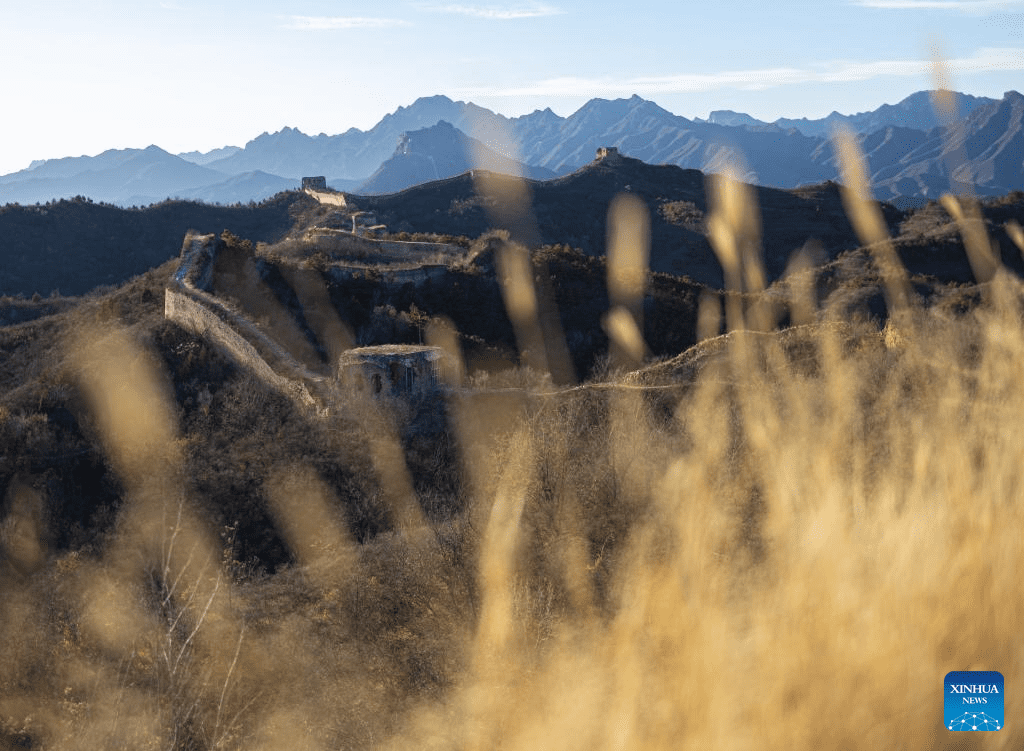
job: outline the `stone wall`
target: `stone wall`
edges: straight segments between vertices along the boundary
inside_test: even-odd
[[[467,252],[458,246],[442,243],[407,241],[371,240],[385,253],[407,257],[438,255],[449,255],[454,256],[463,255]]]
[[[321,227],[312,227],[305,232],[302,240],[320,246],[316,249],[339,254],[350,254],[360,258],[364,256],[374,263],[389,263],[418,264],[441,257],[455,259],[466,256],[467,251],[459,246],[443,243],[412,241],[378,240],[354,234],[346,230]]]
[[[217,241],[214,235],[194,235],[190,233],[185,237],[181,253],[181,261],[174,277],[174,282],[176,286],[201,290],[208,292],[212,291],[213,271],[216,254],[216,245]]]
[[[412,284],[417,287],[421,286],[429,281],[438,281],[443,279],[448,272],[447,267],[438,265],[431,265],[417,266],[410,268],[392,268],[384,266],[363,266],[335,264],[328,268],[327,273],[339,284],[360,276],[371,276],[378,280],[381,285],[391,287]]]
[[[187,235],[183,247],[181,264],[165,294],[165,317],[212,342],[238,363],[248,368],[258,377],[306,406],[314,406],[318,401],[310,391],[318,392],[324,381],[310,372],[243,316],[229,308],[211,294],[213,271],[218,240],[214,235],[197,236]]]
[[[336,206],[340,208],[347,208],[347,203],[343,193],[331,192],[327,192],[310,188],[304,188],[304,192],[311,196],[322,204]]]
[[[333,402],[337,381],[326,379],[311,372],[254,322],[213,293],[213,279],[220,241],[215,235],[190,235],[184,239],[180,265],[165,293],[165,316],[214,344],[233,360],[246,367],[256,376],[302,405],[321,408]],[[444,388],[438,376],[444,366],[445,354],[437,348],[406,345],[384,345],[379,347],[350,350],[342,356],[335,376],[352,389],[351,393],[369,396],[390,396],[392,405],[403,405],[405,429],[414,432],[433,432],[444,428]],[[448,267],[441,265],[407,265],[392,267],[376,264],[350,265],[335,263],[327,271],[340,282],[360,274],[373,275],[381,286],[419,285],[445,276]],[[427,243],[387,243],[392,246],[420,246],[420,250],[461,250],[446,245]]]

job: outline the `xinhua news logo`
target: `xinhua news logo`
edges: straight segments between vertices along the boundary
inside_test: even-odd
[[[994,671],[952,671],[945,676],[944,687],[944,726],[950,731],[998,731],[1004,727],[1004,679],[1001,673]]]

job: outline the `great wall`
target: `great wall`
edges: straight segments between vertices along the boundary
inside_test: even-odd
[[[379,398],[393,397],[413,407],[413,411],[436,412],[444,385],[438,371],[448,356],[438,348],[408,345],[388,345],[348,348],[325,368],[312,369],[291,352],[249,313],[218,289],[216,269],[223,242],[214,235],[189,235],[184,238],[179,266],[165,292],[165,317],[211,342],[237,363],[247,368],[253,375],[301,405],[325,415],[338,405],[341,391]],[[382,241],[347,232],[313,226],[300,239],[308,247],[328,253],[331,258],[323,274],[340,284],[361,275],[374,277],[382,286],[412,284],[418,286],[444,276],[446,265],[437,261],[465,255],[464,249],[439,243]],[[305,191],[323,204],[346,210],[345,196],[305,187]],[[291,259],[298,268],[304,266],[301,260]]]
[[[565,389],[524,390],[518,387],[465,389],[445,378],[448,373],[461,371],[444,350],[431,346],[384,344],[359,347],[350,342],[324,367],[311,368],[295,356],[266,327],[217,288],[215,270],[223,241],[214,235],[185,235],[179,268],[165,291],[165,316],[220,348],[228,357],[302,407],[325,417],[353,400],[376,402],[383,398],[406,415],[406,430],[433,432],[443,428],[445,403],[451,396],[491,398],[503,394],[520,400],[526,397],[544,397],[584,389],[608,390],[677,391],[690,377],[659,379],[660,383],[645,382],[647,369],[636,371],[617,382],[583,384]],[[371,279],[384,290],[410,284],[417,286],[443,279],[451,263],[470,263],[466,250],[442,243],[385,241],[335,229],[311,227],[298,239],[306,254],[319,253],[329,260],[319,267],[322,281],[330,280],[341,285],[361,277]],[[343,195],[306,188],[307,192],[323,204],[349,210]],[[309,270],[309,259],[299,255],[276,261]],[[691,375],[693,367],[679,369]],[[704,349],[720,342],[712,339]]]
[[[312,373],[263,332],[258,326],[213,294],[213,270],[217,255],[217,238],[213,235],[187,235],[184,241],[179,268],[165,292],[165,317],[217,345],[237,362],[247,367],[258,377],[306,406],[315,404],[309,385],[323,383],[323,378]]]

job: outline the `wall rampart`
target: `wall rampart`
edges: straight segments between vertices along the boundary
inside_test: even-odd
[[[328,268],[327,273],[335,282],[344,283],[355,278],[371,276],[383,286],[402,286],[406,284],[412,284],[417,288],[429,282],[442,281],[448,272],[447,267],[442,265],[416,266],[409,268],[393,268],[367,265],[363,266],[334,264]]]
[[[347,208],[347,203],[343,193],[325,192],[311,188],[305,188],[304,192],[314,198],[323,205],[330,205],[342,208]]]
[[[311,373],[243,316],[231,310],[207,291],[212,289],[213,267],[216,257],[216,239],[214,235],[196,236],[190,235],[185,238],[180,266],[165,294],[165,317],[208,339],[263,380],[291,397],[308,406],[316,404],[308,386],[317,390],[324,380]]]
[[[304,239],[321,250],[341,255],[350,255],[371,260],[375,263],[384,263],[393,262],[413,264],[440,258],[456,259],[465,256],[467,251],[459,246],[436,242],[384,240],[373,239],[344,230],[322,227],[312,227],[306,231]]]
[[[466,251],[458,246],[442,243],[411,241],[371,240],[377,244],[381,251],[403,257],[418,257],[444,255],[454,257],[460,255],[464,255]]]
[[[332,402],[333,383],[306,368],[254,322],[214,294],[213,278],[220,240],[214,235],[187,235],[183,244],[180,265],[165,293],[165,316],[214,344],[236,362],[246,367],[257,377],[303,405],[321,407]],[[436,354],[429,348],[403,347],[379,348],[387,364],[382,366],[371,358],[361,367],[373,369],[376,363],[380,372],[371,373],[363,379],[372,384],[373,376],[393,378],[393,367],[401,367],[403,375],[409,382],[408,394],[401,390],[414,413],[409,416],[409,429],[431,431],[439,429],[443,422],[443,399],[434,398],[439,387],[432,358]],[[341,283],[361,275],[370,276],[382,287],[421,285],[442,279],[448,272],[447,266],[439,264],[417,264],[410,260],[390,267],[379,262],[380,257],[391,254],[404,257],[411,251],[422,256],[441,253],[450,258],[462,249],[440,243],[363,241],[376,245],[375,263],[332,263],[326,272]],[[397,361],[393,355],[400,350],[401,356]]]
[[[174,276],[174,281],[177,285],[205,291],[211,291],[213,282],[213,271],[216,254],[216,240],[214,235],[199,235],[187,234],[184,240],[179,267]]]

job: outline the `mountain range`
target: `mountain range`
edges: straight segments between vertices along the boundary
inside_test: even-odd
[[[806,135],[829,138],[835,126],[844,125],[855,132],[868,133],[894,126],[927,131],[944,124],[941,118],[936,115],[930,91],[923,91],[914,93],[895,105],[884,104],[875,110],[851,115],[844,115],[834,111],[824,118],[817,119],[797,118],[780,118],[770,123],[730,110],[719,110],[711,112],[707,121],[695,117],[695,121],[731,126],[764,127],[774,126],[786,130],[793,128]],[[965,116],[979,106],[991,104],[998,100],[953,92],[954,110]]]
[[[439,96],[422,98],[391,113],[366,132],[353,128],[340,134],[309,136],[294,128],[263,134],[243,146],[174,155],[158,148],[110,150],[96,156],[48,160],[0,178],[0,203],[35,203],[80,195],[120,205],[144,205],[172,197],[221,203],[256,201],[297,186],[302,176],[323,174],[334,189],[359,194],[391,193],[418,183],[454,176],[484,162],[489,169],[542,179],[565,175],[591,162],[598,146],[615,146],[625,155],[653,164],[671,164],[708,173],[739,163],[742,179],[763,186],[790,188],[838,179],[839,171],[827,133],[838,123],[854,129],[865,153],[876,198],[906,205],[919,204],[950,189],[951,179],[971,183],[980,195],[1000,195],[1024,186],[1024,97],[1012,90],[998,100],[956,93],[960,118],[943,127],[931,109],[930,92],[917,92],[896,104],[853,115],[832,114],[819,120],[781,119],[769,124],[739,112],[715,111],[707,120],[683,118],[637,96],[616,100],[593,99],[567,118],[546,109],[510,119],[476,105]]]

